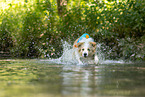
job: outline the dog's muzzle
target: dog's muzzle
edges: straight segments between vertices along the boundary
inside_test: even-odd
[[[84,53],[84,57],[86,58],[87,57],[87,53]]]

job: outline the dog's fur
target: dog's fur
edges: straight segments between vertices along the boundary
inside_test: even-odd
[[[96,53],[96,42],[93,42],[95,41],[91,38],[87,38],[83,37],[77,44],[77,42],[79,38],[74,42],[73,47],[74,51],[74,55],[75,59],[78,59],[76,60],[80,63],[78,64],[83,64],[84,61],[90,64],[89,62],[91,62],[91,64],[98,64],[99,61],[97,56]]]

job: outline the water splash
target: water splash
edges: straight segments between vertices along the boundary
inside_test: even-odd
[[[57,59],[51,59],[51,62],[54,62],[58,64],[68,64],[66,65],[70,64],[68,65],[73,64],[78,64],[78,61],[73,57],[74,51],[72,48],[73,48],[73,46],[67,42],[62,40],[63,48],[63,53],[61,57]],[[97,46],[96,53],[99,59],[99,62],[102,63],[105,59],[104,54],[102,52],[101,48],[101,44],[98,43]]]
[[[67,61],[71,61],[73,58],[72,59],[73,53],[72,45],[71,45],[67,42],[66,41],[62,41],[63,43],[62,42],[63,46],[63,54],[60,58],[60,60],[65,61],[63,62]]]
[[[72,47],[73,49],[73,45],[72,45],[67,42],[62,40],[61,43],[62,41],[63,47],[63,53],[61,57],[56,59],[49,59],[49,63],[50,62],[58,64],[71,65],[75,64],[76,65],[77,64],[78,66],[78,62],[73,56],[74,49],[73,51]],[[107,57],[108,53],[112,50],[107,51],[108,52],[107,55],[104,51],[105,48],[107,50],[107,47],[106,47],[100,43],[97,43],[96,53],[99,59],[99,64],[109,64],[114,63],[112,64],[117,63],[121,63],[119,64],[127,63],[122,60],[109,60],[107,59],[108,55]]]
[[[77,64],[77,59],[76,61],[73,57],[73,52],[75,51],[71,48],[73,48],[73,46],[67,42],[62,40],[63,48],[63,53],[61,57],[57,59],[53,59],[51,60],[57,62],[55,63],[64,64]]]

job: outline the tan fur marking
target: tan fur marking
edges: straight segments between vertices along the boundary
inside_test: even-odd
[[[78,44],[77,42],[77,46],[79,49],[82,45],[83,44],[85,43],[83,42],[79,42]]]
[[[77,42],[79,38],[77,39],[76,39],[74,43],[73,48],[77,48]]]
[[[90,43],[94,50],[96,49],[96,42],[90,42]]]

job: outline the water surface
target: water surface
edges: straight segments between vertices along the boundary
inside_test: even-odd
[[[103,63],[99,65],[90,65],[60,64],[47,60],[1,60],[0,63],[0,97],[86,97],[107,96],[126,96],[124,97],[133,96],[137,97],[144,96],[145,96],[145,63],[127,63],[116,61],[109,61]]]

